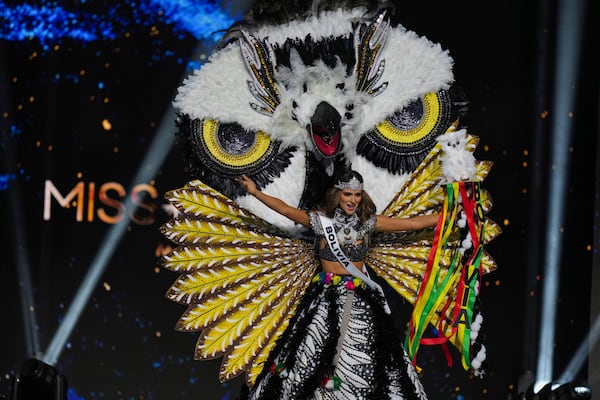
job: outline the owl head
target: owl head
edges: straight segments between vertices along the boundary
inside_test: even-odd
[[[440,143],[441,150],[446,154],[451,153],[457,153],[465,151],[468,143],[467,134],[466,130],[462,129],[451,132],[447,132],[446,134],[438,136],[435,140]]]
[[[255,24],[237,26],[213,55],[179,87],[174,106],[179,116],[178,124],[180,136],[198,177],[231,198],[236,199],[246,194],[230,179],[245,173],[254,179],[258,186],[296,206],[308,207],[319,202],[324,187],[337,167],[353,167],[374,183],[384,177],[402,176],[418,166],[435,144],[435,137],[445,132],[456,116],[452,107],[452,58],[440,45],[392,23],[386,10],[372,10],[360,6],[352,8],[315,7],[311,12],[300,13],[275,23],[270,18]],[[385,193],[377,197],[384,199],[394,194]]]

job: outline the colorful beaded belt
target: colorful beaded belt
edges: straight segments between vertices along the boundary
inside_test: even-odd
[[[329,284],[337,285],[342,284],[348,289],[353,290],[358,287],[365,288],[366,284],[361,279],[353,277],[352,275],[339,275],[334,273],[328,272],[320,272],[315,275],[311,281],[315,283],[318,282],[325,285],[331,285]]]

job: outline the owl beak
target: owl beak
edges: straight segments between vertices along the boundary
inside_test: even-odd
[[[336,156],[340,150],[341,142],[341,134],[340,127],[341,117],[335,108],[326,102],[321,102],[317,107],[311,119],[311,123],[307,128],[316,149],[323,157],[328,158]]]

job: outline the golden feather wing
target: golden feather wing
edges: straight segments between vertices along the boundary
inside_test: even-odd
[[[164,268],[180,274],[165,296],[171,300],[188,306],[175,327],[181,331],[200,331],[195,351],[195,359],[211,359],[223,357],[219,375],[221,381],[229,380],[245,372],[248,384],[254,382],[277,338],[287,326],[298,302],[318,267],[313,245],[302,240],[290,238],[273,226],[260,219],[231,200],[199,181],[194,181],[181,188],[168,192],[166,198],[181,213],[161,227],[161,232],[178,246],[173,252],[163,257],[162,262]]]

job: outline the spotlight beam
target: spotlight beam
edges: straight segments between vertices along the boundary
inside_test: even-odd
[[[84,279],[66,313],[63,321],[59,327],[42,358],[47,364],[55,365],[66,343],[93,291],[104,272],[118,244],[129,224],[129,220],[125,216],[109,230]],[[168,154],[175,138],[174,131],[175,112],[170,104],[163,118],[151,145],[133,181],[133,185],[140,182],[148,182],[153,178]],[[125,202],[125,208],[129,210],[135,207],[130,197]]]
[[[547,219],[546,245],[544,269],[544,281],[540,327],[540,342],[539,340],[536,386],[541,387],[552,381],[556,310],[558,292],[559,270],[562,253],[561,230],[564,221],[565,205],[570,158],[572,127],[571,115],[575,102],[578,73],[582,24],[584,7],[583,0],[560,0],[557,15],[557,43],[555,64],[556,68],[554,83],[555,88],[551,129],[551,171],[549,186],[549,203]]]
[[[593,324],[586,337],[582,342],[571,360],[556,382],[560,383],[564,383],[575,380],[577,375],[581,369],[590,352],[597,343],[597,342],[600,337],[600,314],[597,315]]]
[[[19,187],[16,185],[10,191],[11,222],[13,229],[13,234],[15,245],[15,249],[17,272],[19,286],[21,309],[23,318],[25,342],[26,350],[28,357],[37,357],[41,354],[41,350],[37,327],[36,308],[34,300],[30,268],[31,264],[28,255],[28,249],[26,237],[24,230],[25,222],[23,216],[22,203],[20,199]]]
[[[20,185],[16,183],[9,189],[9,204],[10,212],[8,212],[13,233],[15,256],[20,302],[24,328],[24,340],[27,357],[37,357],[41,352],[40,342],[38,337],[36,311],[33,293],[30,269],[30,262],[25,229],[26,224],[24,218],[23,202],[21,198]],[[3,162],[6,171],[13,171],[15,164],[15,156],[16,152],[13,138],[8,138],[3,148]],[[0,95],[0,109],[9,111],[8,99],[12,98],[9,88]],[[2,81],[6,81],[7,72],[0,62],[0,76]],[[11,130],[9,126],[4,126],[0,130],[8,135]],[[3,48],[0,48],[0,59],[6,59]],[[6,124],[8,119],[2,118],[2,125]]]

